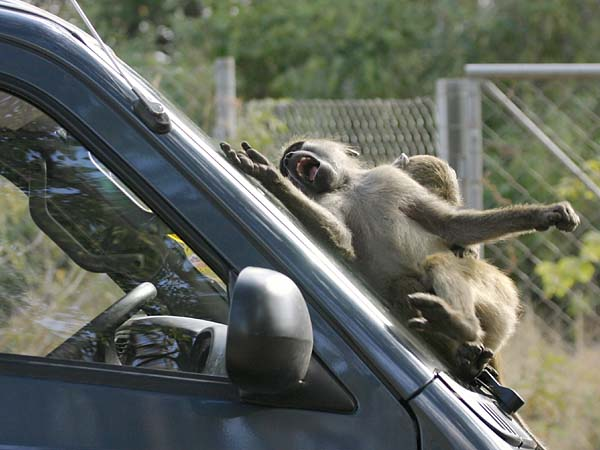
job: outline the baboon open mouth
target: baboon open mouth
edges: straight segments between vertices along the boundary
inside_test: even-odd
[[[296,165],[296,172],[302,179],[311,183],[314,182],[320,166],[320,162],[313,158],[308,156],[305,156],[300,158]]]

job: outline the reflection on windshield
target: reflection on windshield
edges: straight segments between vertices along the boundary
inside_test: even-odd
[[[227,320],[228,306],[223,281],[134,194],[83,146],[49,118],[22,101],[0,91],[0,258],[4,266],[0,278],[0,352],[40,355],[46,354],[131,290],[144,282],[151,282],[157,289],[157,296],[143,305],[144,314],[165,314],[200,318],[221,323]]]
[[[43,356],[87,323],[87,318],[94,317],[123,295],[123,291],[106,275],[90,273],[82,269],[70,259],[35,225],[28,211],[27,197],[6,179],[0,177],[0,258],[2,265],[0,276],[0,352]]]
[[[93,155],[88,151],[88,156],[90,160],[98,170],[99,170],[136,206],[142,210],[148,213],[152,213],[151,209],[119,180],[114,174],[99,161],[93,157]]]

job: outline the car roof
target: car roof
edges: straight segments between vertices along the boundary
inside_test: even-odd
[[[71,32],[81,32],[81,30],[74,25],[63,19],[49,12],[30,4],[20,0],[0,0],[0,8],[4,8],[23,12],[28,14],[46,19],[62,27]]]
[[[123,95],[122,100],[131,100],[131,89],[128,82],[121,77],[107,54],[96,39],[75,25],[44,10],[19,0],[0,0],[0,37],[8,37],[11,41],[16,41],[27,47],[33,47],[68,62],[82,72],[110,82]],[[11,25],[10,17],[13,21],[18,20],[18,24]],[[109,46],[104,46],[108,51],[112,51]],[[113,57],[118,59],[113,51]]]

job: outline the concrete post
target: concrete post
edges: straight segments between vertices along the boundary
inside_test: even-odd
[[[235,61],[232,57],[218,58],[215,63],[215,104],[216,108],[215,115],[215,125],[213,131],[213,137],[217,140],[226,140],[235,136],[237,125],[236,94]]]
[[[465,206],[469,208],[483,209],[483,162],[482,139],[481,94],[479,81],[467,79],[439,79],[436,86],[437,125],[439,138],[438,149],[438,155],[447,161],[457,171]]]

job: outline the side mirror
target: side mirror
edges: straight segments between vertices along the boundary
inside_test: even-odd
[[[300,291],[294,282],[283,274],[263,268],[247,267],[240,272],[232,291],[226,348],[226,366],[229,377],[240,389],[243,394],[276,394],[283,393],[299,386],[307,374],[313,346],[312,326],[306,304]]]

